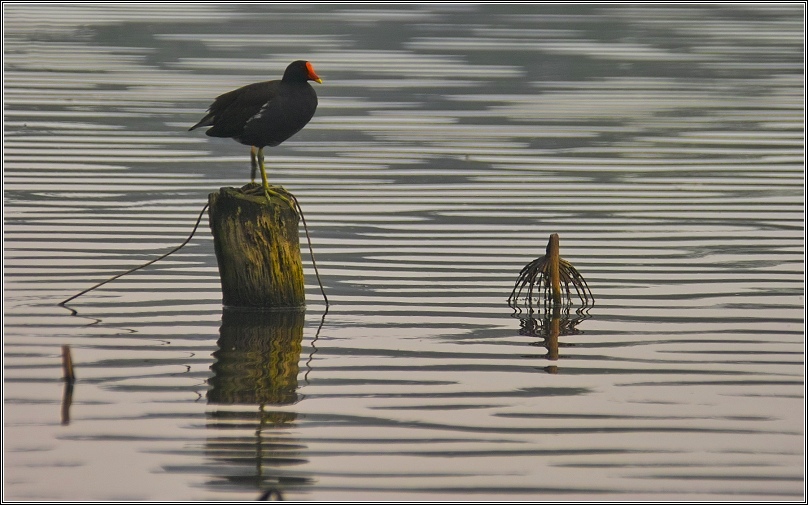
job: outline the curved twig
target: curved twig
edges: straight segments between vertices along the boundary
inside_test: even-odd
[[[200,213],[195,225],[189,236],[183,243],[166,253],[157,258],[137,267],[133,268],[95,285],[61,302],[58,305],[63,307],[69,302],[116,279],[133,272],[146,267],[176,252],[186,245],[191,240],[197,229],[206,210],[208,209],[209,203],[204,206],[204,207]]]

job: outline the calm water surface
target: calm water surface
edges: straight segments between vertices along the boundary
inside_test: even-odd
[[[805,498],[804,233],[804,5],[398,6],[159,5],[4,6],[4,498],[12,500],[252,500],[270,488],[293,500],[796,500]],[[250,82],[278,78],[289,61],[310,59],[321,77],[319,110],[306,130],[266,155],[270,179],[292,191],[303,205],[330,307],[327,311],[306,253],[306,312],[257,315],[224,311],[207,218],[190,244],[169,258],[76,299],[68,311],[57,304],[91,285],[156,257],[185,240],[211,191],[244,184],[250,175],[247,147],[189,131],[216,95]],[[543,254],[550,233],[560,234],[562,254],[584,275],[596,298],[596,305],[554,318],[505,303],[522,266]],[[70,345],[78,380],[71,391],[61,380],[61,346]]]

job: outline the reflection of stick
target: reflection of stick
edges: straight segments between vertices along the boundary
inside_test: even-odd
[[[63,377],[65,381],[69,384],[73,384],[75,382],[75,378],[72,361],[70,349],[68,345],[62,345],[62,351]]]
[[[66,426],[70,424],[70,408],[72,404],[73,384],[70,382],[66,382],[64,391],[63,395],[62,406],[62,420],[61,424]]]
[[[549,330],[546,337],[548,354],[547,356],[549,360],[556,361],[559,359],[559,346],[558,339],[560,332],[560,305],[554,305],[552,311],[552,315],[550,319]]]

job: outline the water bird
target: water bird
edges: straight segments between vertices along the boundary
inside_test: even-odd
[[[240,143],[251,147],[251,180],[255,181],[256,167],[260,169],[263,187],[267,200],[273,192],[284,200],[288,200],[270,189],[265,170],[263,148],[277,146],[301,130],[312,118],[319,103],[315,90],[307,81],[322,83],[321,78],[316,74],[311,63],[303,60],[297,60],[288,65],[281,79],[250,84],[218,96],[208,109],[207,113],[198,123],[191,127],[189,131],[202,127],[210,127],[205,134],[212,137],[232,138]]]

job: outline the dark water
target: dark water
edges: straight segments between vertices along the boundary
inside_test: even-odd
[[[251,500],[273,487],[292,500],[792,500],[804,498],[804,8],[801,4],[753,5],[448,6],[137,4],[40,7],[4,4],[4,498],[14,500]],[[188,131],[216,95],[247,83],[279,77],[288,61],[310,59],[325,83],[316,86],[321,105],[307,129],[266,155],[270,179],[292,191],[302,203],[330,307],[327,314],[308,254],[304,254],[308,306],[304,313],[253,315],[223,313],[218,273],[206,220],[190,244],[168,258],[74,300],[75,315],[56,304],[69,296],[170,250],[188,235],[210,192],[249,180],[248,148]],[[550,233],[559,233],[562,253],[584,275],[597,301],[593,307],[561,317],[513,310],[506,302],[521,267],[542,254]],[[61,382],[61,346],[70,345],[78,380],[71,391]]]

